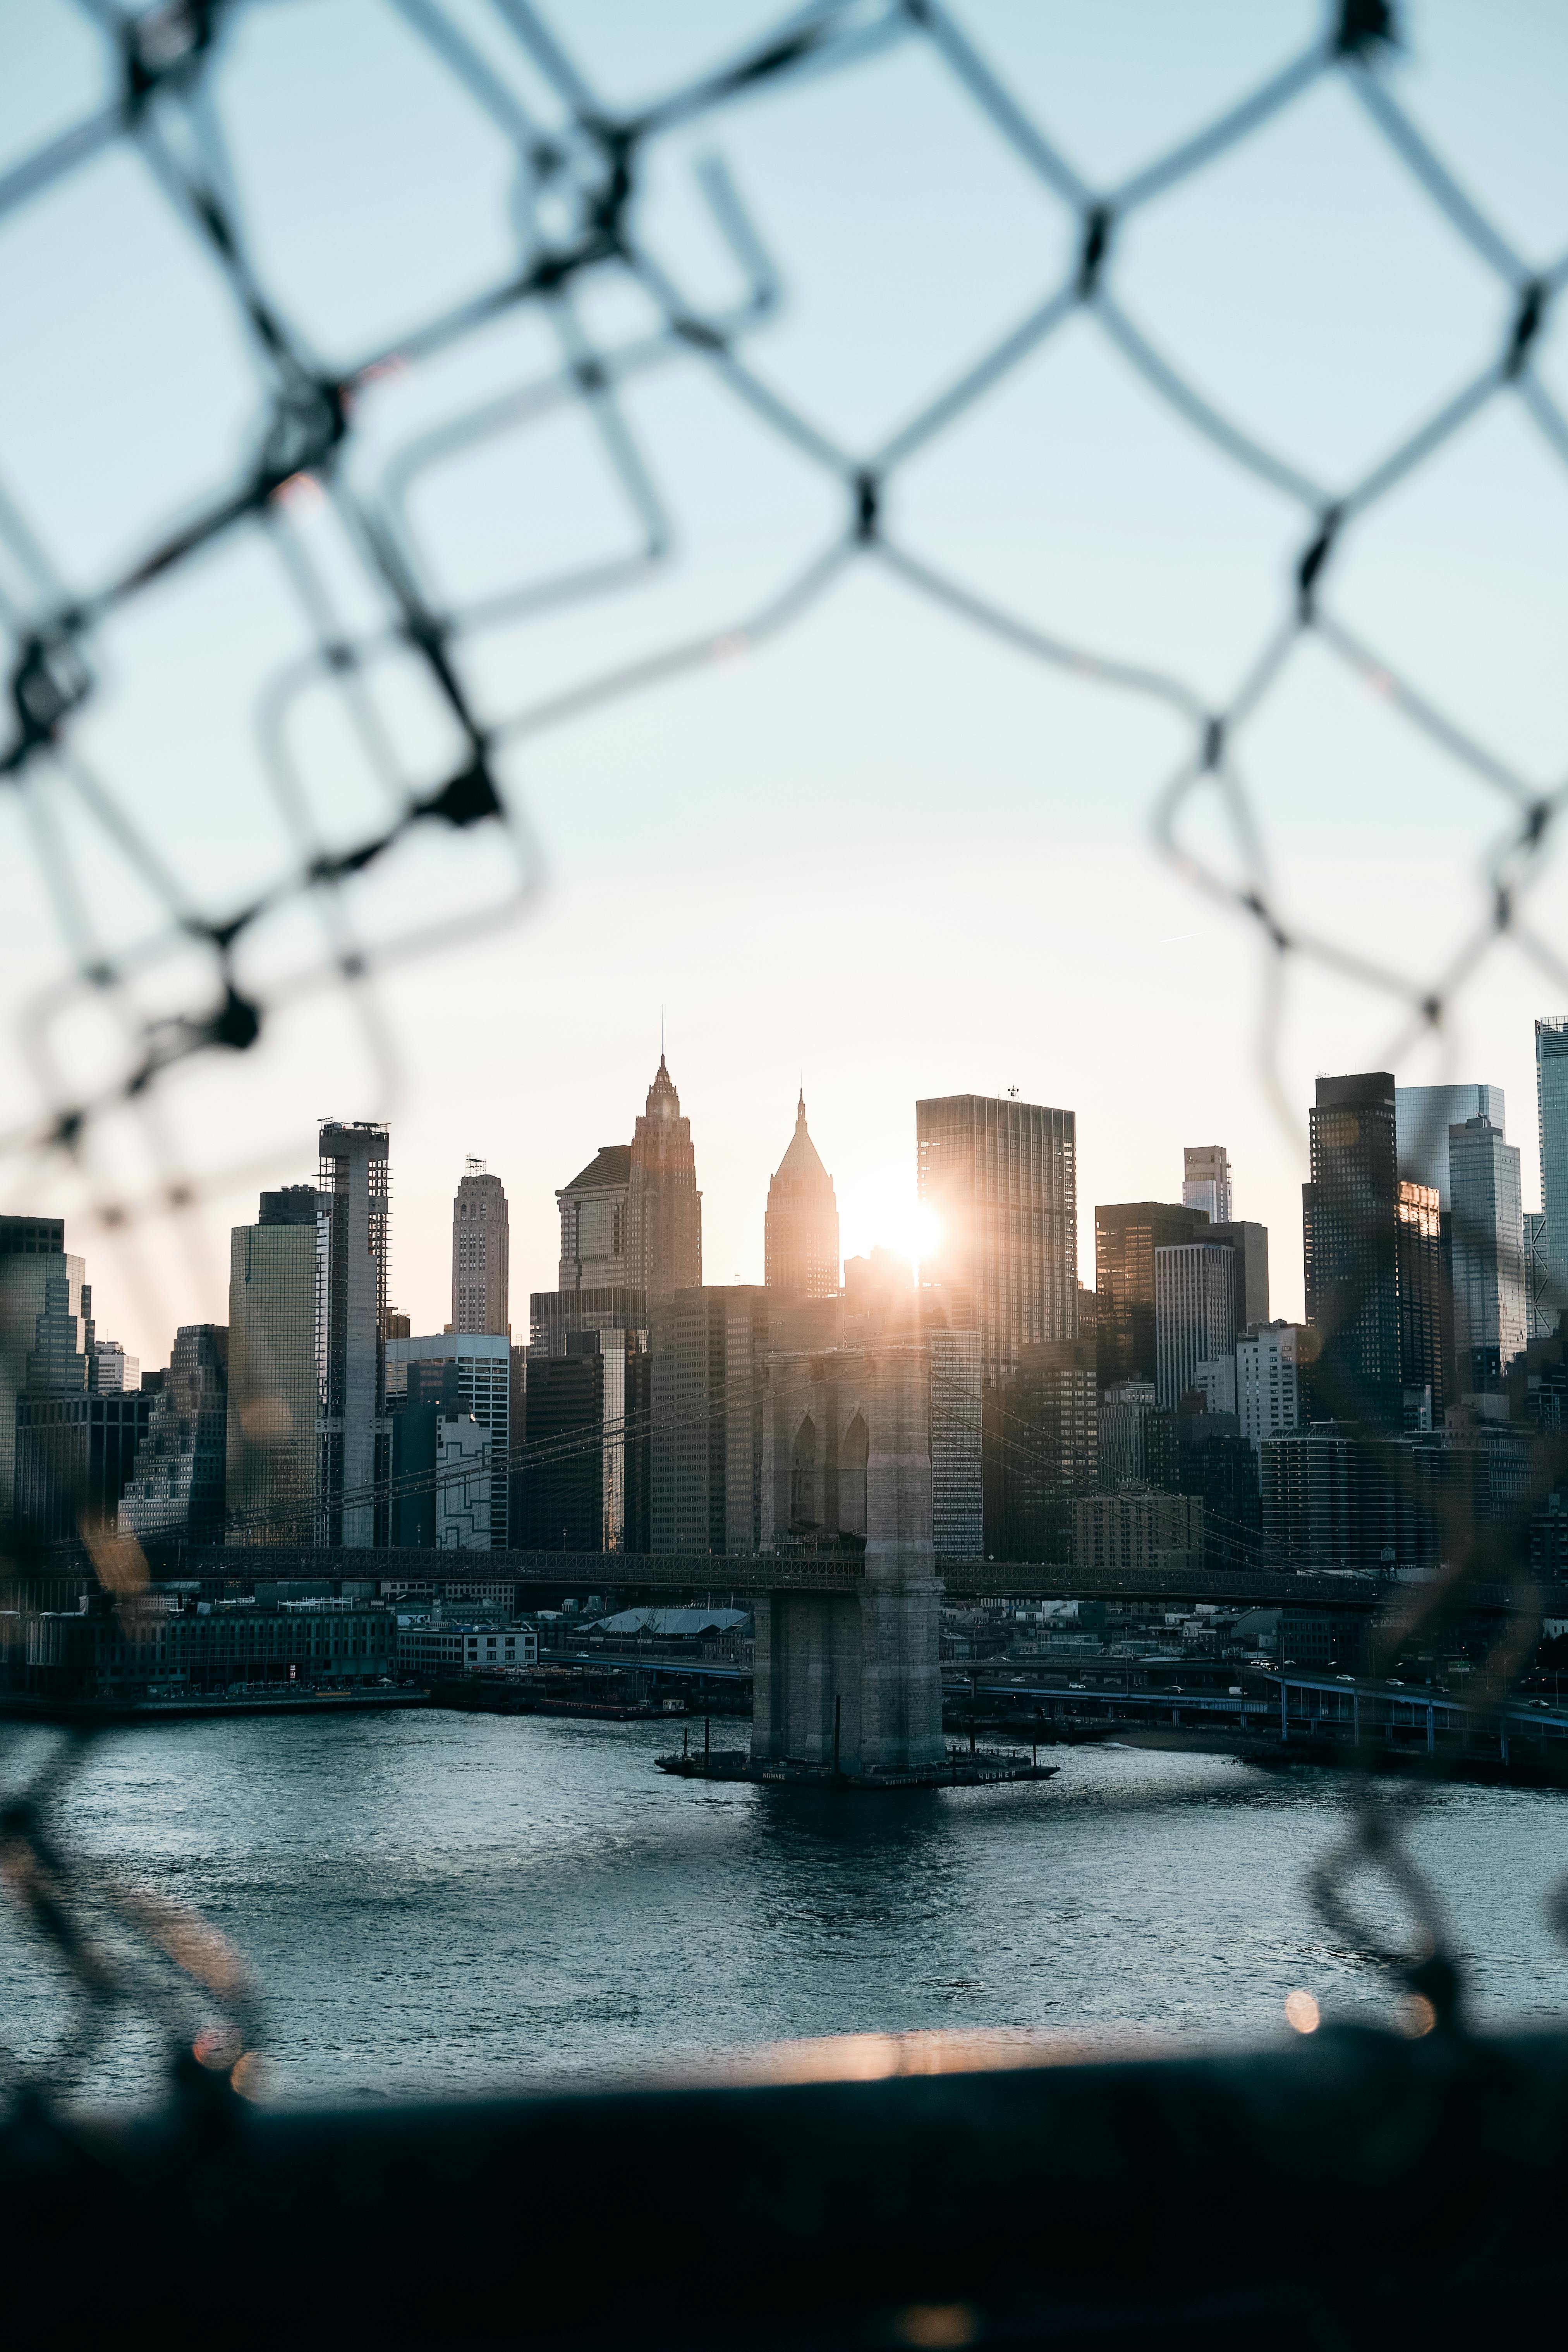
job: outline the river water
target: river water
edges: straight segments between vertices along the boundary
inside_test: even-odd
[[[726,2049],[795,2037],[928,2029],[1066,2034],[1085,2040],[1274,2033],[1291,1989],[1308,1989],[1329,2013],[1388,2013],[1378,1969],[1316,1921],[1302,1882],[1343,1826],[1342,1783],[1308,1766],[1267,1772],[1223,1759],[1111,1748],[1047,1750],[1061,1771],[1048,1784],[878,1796],[766,1790],[668,1780],[652,1766],[669,1727],[428,1713],[141,1727],[102,1736],[67,1801],[66,1830],[73,1848],[201,1911],[242,1950],[258,1978],[277,2092],[337,2097],[470,2089],[666,2063],[702,2068]],[[1441,1891],[1483,2015],[1555,2016],[1568,1999],[1568,1957],[1545,1926],[1543,1895],[1568,1866],[1568,1794],[1447,1788],[1425,1794],[1408,1822],[1409,1846]],[[0,1952],[5,2039],[35,2055],[59,2024],[59,1983],[36,1948],[7,1927]],[[144,2095],[158,2070],[148,2035],[129,2028],[113,2038],[85,2086],[95,2096]]]

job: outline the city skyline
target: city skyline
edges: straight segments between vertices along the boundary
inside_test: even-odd
[[[559,1130],[532,1097],[527,1135],[518,1139],[517,1165],[542,1171],[537,1183],[479,1143],[504,1123],[492,1104],[453,1134],[450,1120],[435,1131],[405,1119],[396,1121],[397,1207],[391,1223],[390,1303],[410,1316],[414,1330],[438,1331],[451,1319],[451,1208],[467,1158],[487,1157],[510,1204],[513,1332],[526,1338],[526,1317],[517,1307],[532,1290],[554,1287],[560,1227],[555,1202],[574,1148],[563,1142],[574,1106],[565,1108]],[[714,1284],[762,1283],[766,1194],[800,1089],[797,1076],[779,1101],[759,1103],[756,1076],[728,1068],[717,1087],[705,1069],[701,1024],[691,1029],[681,1061],[700,1075],[684,1084],[684,1108],[692,1112],[705,1224],[704,1277]],[[868,1095],[863,1080],[837,1084],[829,1063],[813,1094],[827,1107],[812,1119],[838,1190],[843,1260],[886,1245],[905,1258],[918,1257],[923,1232],[917,1193],[914,1096],[899,1107]],[[1192,1126],[1224,1130],[1225,1116],[1199,1110],[1181,1127],[1179,1073],[1169,1118],[1129,1120],[1104,1100],[1092,1115],[1079,1096],[1078,1251],[1080,1277],[1092,1279],[1095,1202],[1144,1197],[1179,1203]],[[226,1319],[230,1227],[255,1217],[255,1192],[247,1192],[222,1228],[220,1265],[198,1285],[187,1258],[178,1264],[165,1315],[153,1315],[145,1284],[118,1272],[121,1238],[67,1212],[74,1247],[92,1251],[101,1319],[144,1364],[166,1362],[175,1323]],[[1281,1247],[1279,1238],[1299,1230],[1300,1181],[1275,1134],[1273,1160],[1259,1167],[1229,1146],[1236,1207],[1276,1233],[1272,1312],[1300,1321],[1305,1307],[1300,1248]],[[1552,1018],[1537,1010],[1517,1035],[1494,1038],[1469,1065],[1509,1074],[1508,1091],[1521,1108],[1509,1140],[1521,1146],[1521,1192],[1525,1212],[1539,1204],[1539,1161],[1535,1092],[1535,1020]],[[628,1139],[648,1082],[636,1035],[619,1041],[618,1060],[630,1077],[623,1108],[611,1076],[577,1117],[577,1133],[596,1138],[582,1158],[591,1163],[610,1123],[620,1121]],[[279,1159],[274,1185],[305,1180],[312,1123],[306,1119],[292,1162]],[[1142,1191],[1118,1172],[1147,1169],[1152,1180]],[[22,1213],[44,1213],[53,1203],[31,1202]],[[1066,1090],[1038,1099],[1072,1103]]]

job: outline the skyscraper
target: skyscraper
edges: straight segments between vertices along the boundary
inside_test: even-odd
[[[1505,1131],[1504,1089],[1488,1083],[1468,1082],[1421,1087],[1395,1087],[1395,1118],[1399,1177],[1437,1191],[1439,1212],[1447,1215],[1450,1209],[1448,1136],[1450,1128],[1476,1116],[1487,1118],[1500,1131]]]
[[[1403,1419],[1397,1265],[1397,1164],[1394,1083],[1388,1072],[1319,1077],[1310,1120],[1311,1180],[1302,1187],[1307,1323],[1321,1335],[1321,1350],[1313,1380],[1319,1412],[1336,1419],[1369,1420],[1397,1430]]]
[[[794,1137],[770,1184],[764,1223],[764,1286],[805,1297],[834,1297],[840,1287],[839,1224],[833,1182],[808,1134],[803,1090],[799,1098]]]
[[[257,1223],[232,1230],[226,1448],[226,1512],[229,1543],[310,1544],[317,1538],[321,1377],[320,1338],[326,1265],[326,1231],[314,1185],[297,1185],[261,1194]]]
[[[1535,1024],[1542,1206],[1545,1221],[1544,1243],[1547,1266],[1546,1329],[1554,1330],[1556,1316],[1568,1307],[1568,1014],[1538,1019]]]
[[[1095,1215],[1100,1376],[1101,1389],[1132,1381],[1154,1383],[1157,1367],[1155,1276],[1155,1252],[1197,1241],[1206,1230],[1207,1221],[1203,1208],[1147,1201],[1096,1206]]]
[[[204,1325],[179,1327],[163,1385],[152,1397],[148,1422],[136,1453],[134,1470],[119,1502],[119,1528],[144,1541],[181,1535],[197,1542],[221,1542],[225,1517],[227,1331],[224,1326]]]
[[[388,1129],[383,1123],[327,1121],[320,1129],[318,1188],[327,1229],[320,1503],[324,1543],[366,1549],[376,1541],[376,1492],[389,1473],[389,1449],[377,1439],[384,1439],[383,1330],[387,1301],[390,1181]]]
[[[562,1225],[557,1288],[561,1292],[626,1290],[629,1281],[627,1270],[627,1201],[631,1153],[629,1145],[601,1146],[594,1160],[555,1194]]]
[[[1528,1335],[1519,1150],[1505,1142],[1500,1129],[1478,1116],[1449,1128],[1448,1150],[1452,1188],[1452,1251],[1455,1351],[1459,1393],[1496,1390],[1513,1358],[1523,1351]]]
[[[934,1254],[921,1265],[921,1281],[947,1291],[951,1326],[980,1332],[984,1376],[994,1381],[1013,1370],[1024,1346],[1076,1336],[1077,1252],[1076,1114],[1005,1098],[965,1095],[916,1102],[919,1201],[933,1213],[938,1228]]]
[[[1439,1426],[1454,1387],[1453,1314],[1445,1231],[1450,1220],[1439,1210],[1436,1188],[1401,1178],[1397,1186],[1395,1250],[1399,1303],[1400,1367],[1404,1422],[1411,1429]],[[1421,1405],[1423,1391],[1427,1396],[1426,1415]]]
[[[1240,1322],[1240,1269],[1237,1253],[1226,1244],[1196,1239],[1180,1245],[1157,1249],[1155,1255],[1156,1341],[1156,1397],[1162,1409],[1175,1412],[1184,1395],[1197,1385],[1198,1365],[1234,1358]],[[1234,1411],[1234,1374],[1229,1409]]]
[[[46,1285],[51,1275],[67,1275],[76,1307],[86,1271],[83,1259],[64,1253],[64,1219],[20,1215],[0,1215],[0,1528],[10,1517],[13,1506],[17,1397],[26,1383],[27,1356],[35,1346],[37,1319],[46,1306]]]
[[[663,1055],[647,1095],[644,1115],[637,1119],[628,1164],[626,1236],[628,1284],[652,1303],[701,1285],[701,1217],[689,1119],[681,1115],[679,1096]]]
[[[1232,1215],[1231,1174],[1227,1149],[1219,1145],[1184,1148],[1182,1197],[1183,1205],[1205,1211],[1212,1223],[1229,1223]]]
[[[509,1335],[509,1227],[507,1198],[500,1179],[488,1173],[484,1161],[469,1155],[453,1202],[451,1327],[455,1332]]]
[[[62,1253],[43,1252],[45,1303],[35,1319],[34,1342],[26,1356],[25,1383],[14,1404],[14,1507],[16,1535],[25,1543],[53,1543],[100,1525],[114,1526],[120,1497],[132,1473],[152,1399],[139,1391],[98,1392],[89,1382],[95,1352],[90,1286],[74,1281]]]

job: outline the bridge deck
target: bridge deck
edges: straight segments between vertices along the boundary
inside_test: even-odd
[[[419,1549],[363,1549],[215,1545],[152,1550],[149,1560],[153,1580],[323,1580],[421,1586],[507,1582],[620,1597],[677,1592],[758,1595],[786,1591],[854,1591],[865,1588],[864,1564],[857,1559],[804,1555],[617,1554],[502,1549],[455,1553]],[[1157,1570],[1083,1571],[1070,1566],[981,1560],[939,1560],[936,1572],[950,1600],[991,1598],[1180,1601],[1368,1612],[1386,1609],[1411,1589],[1371,1575],[1283,1570],[1276,1567],[1177,1577]],[[1539,1597],[1521,1581],[1518,1589],[1500,1583],[1466,1586],[1465,1607],[1500,1613],[1539,1606]],[[89,1562],[72,1548],[23,1578],[31,1586],[95,1580]]]

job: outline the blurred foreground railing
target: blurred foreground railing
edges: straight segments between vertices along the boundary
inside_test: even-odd
[[[572,2345],[1344,2345],[1504,2340],[1504,2332],[1557,2318],[1568,2289],[1563,2202],[1568,2129],[1568,2034],[1472,2039],[1442,2024],[1417,2041],[1374,2030],[1334,2029],[1252,2053],[1083,2063],[1046,2053],[1028,2063],[933,2038],[860,2039],[777,2051],[727,2083],[329,2110],[256,2108],[188,2060],[164,2108],[140,2121],[87,2121],[30,2103],[0,2129],[13,2293],[77,2335],[99,2328],[248,2344],[352,2333]]]

